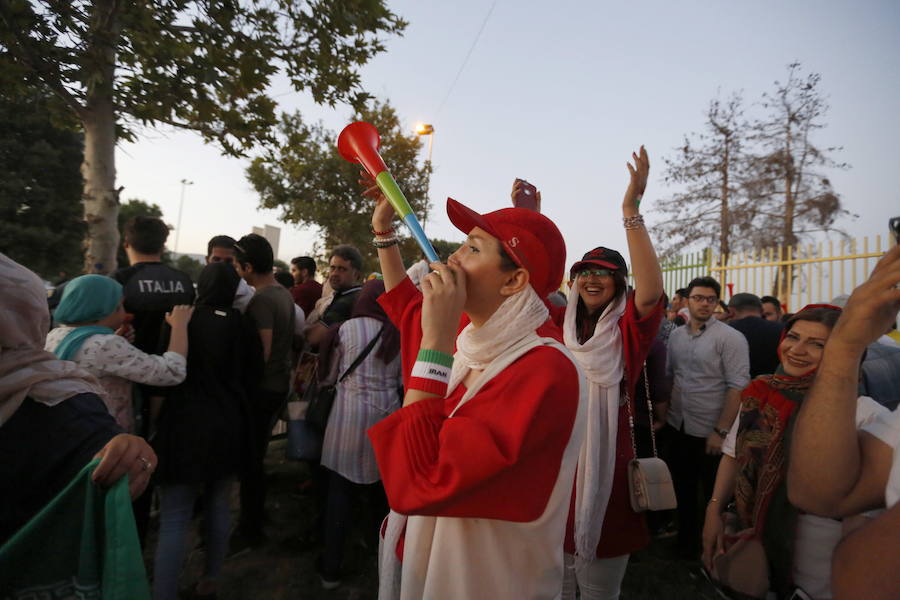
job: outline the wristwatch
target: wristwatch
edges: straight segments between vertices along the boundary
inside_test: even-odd
[[[727,437],[729,431],[728,429],[724,429],[714,428],[714,432],[719,435],[723,439]]]

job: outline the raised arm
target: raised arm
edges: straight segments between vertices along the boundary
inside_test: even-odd
[[[860,362],[867,345],[877,339],[897,317],[900,303],[900,246],[896,246],[881,259],[868,280],[854,291],[827,342],[815,381],[798,414],[792,439],[788,478],[789,499],[797,508],[828,516],[847,513],[883,502],[883,493],[891,458],[891,448],[868,434],[858,434],[856,426],[857,390]]]
[[[639,204],[646,188],[649,172],[649,159],[645,148],[641,146],[639,155],[633,152],[632,157],[635,164],[627,163],[630,179],[623,201],[622,208],[629,254],[631,258],[635,292],[635,304],[640,317],[644,317],[656,307],[664,290],[661,270],[656,253],[647,230],[639,216]]]
[[[376,202],[372,217],[372,227],[376,238],[387,239],[397,234],[393,224],[395,211],[369,174],[362,170],[359,182],[365,189],[363,195],[372,198]],[[398,285],[407,276],[398,244],[394,244],[385,248],[377,248],[378,255],[386,291],[389,291]],[[384,235],[379,235],[380,231]]]

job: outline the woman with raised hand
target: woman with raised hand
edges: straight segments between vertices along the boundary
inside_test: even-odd
[[[623,220],[632,267],[634,291],[629,292],[627,264],[619,252],[600,246],[588,252],[570,268],[570,285],[563,323],[565,344],[577,359],[587,376],[589,393],[585,440],[579,460],[574,509],[570,516],[566,546],[566,579],[562,599],[574,599],[578,588],[582,599],[617,599],[630,554],[650,543],[645,517],[631,508],[627,476],[628,464],[634,456],[629,418],[641,398],[635,398],[635,387],[664,315],[663,284],[659,261],[638,209],[649,175],[649,160],[643,145],[638,153],[631,154],[635,165],[627,164],[630,180],[622,204]]]
[[[727,550],[723,512],[733,498],[736,506],[739,536],[760,541],[767,559],[770,588],[780,598],[787,598],[798,587],[813,599],[831,598],[831,560],[835,547],[843,535],[841,521],[804,513],[789,502],[786,482],[788,449],[790,445],[794,418],[813,382],[828,338],[842,311],[839,307],[827,305],[809,305],[793,315],[787,322],[778,350],[781,362],[774,374],[757,377],[741,394],[741,409],[722,447],[723,455],[719,465],[712,497],[707,507],[702,540],[704,565],[716,579],[715,560]],[[857,428],[885,409],[867,397],[860,397],[856,404]]]
[[[543,299],[560,285],[565,265],[565,244],[556,226],[547,217],[523,208],[508,208],[481,215],[452,199],[447,202],[448,217],[468,238],[446,263],[433,263],[419,290],[407,278],[392,225],[393,209],[374,189],[370,193],[378,198],[372,222],[387,293],[379,301],[401,332],[401,353],[406,392],[403,407],[368,431],[392,510],[381,552],[380,598],[557,598],[562,587],[564,533],[583,426],[585,400],[577,365],[564,346]]]
[[[193,309],[189,306],[175,306],[165,319],[172,329],[168,351],[161,355],[153,355],[142,352],[124,338],[126,314],[123,304],[122,285],[111,278],[93,274],[78,277],[67,283],[60,302],[54,314],[54,320],[60,324],[47,335],[45,349],[54,353],[62,360],[71,360],[96,377],[105,392],[105,400],[110,412],[125,431],[134,432],[135,423],[132,405],[132,382],[156,386],[172,386],[181,383],[186,376],[187,328]]]

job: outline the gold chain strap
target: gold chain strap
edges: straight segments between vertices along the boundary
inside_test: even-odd
[[[655,437],[655,433],[653,427],[653,411],[649,388],[649,381],[645,362],[643,366],[643,372],[648,410],[648,415],[650,422],[650,431],[652,450],[654,458],[658,457]],[[625,402],[628,415],[631,443],[634,457],[638,458],[635,438],[634,423],[634,415],[633,415],[630,395],[626,376],[625,395]]]

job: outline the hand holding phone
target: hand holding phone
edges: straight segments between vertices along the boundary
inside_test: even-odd
[[[511,196],[514,207],[523,208],[540,212],[540,193],[535,186],[522,179],[517,178],[514,182]]]

